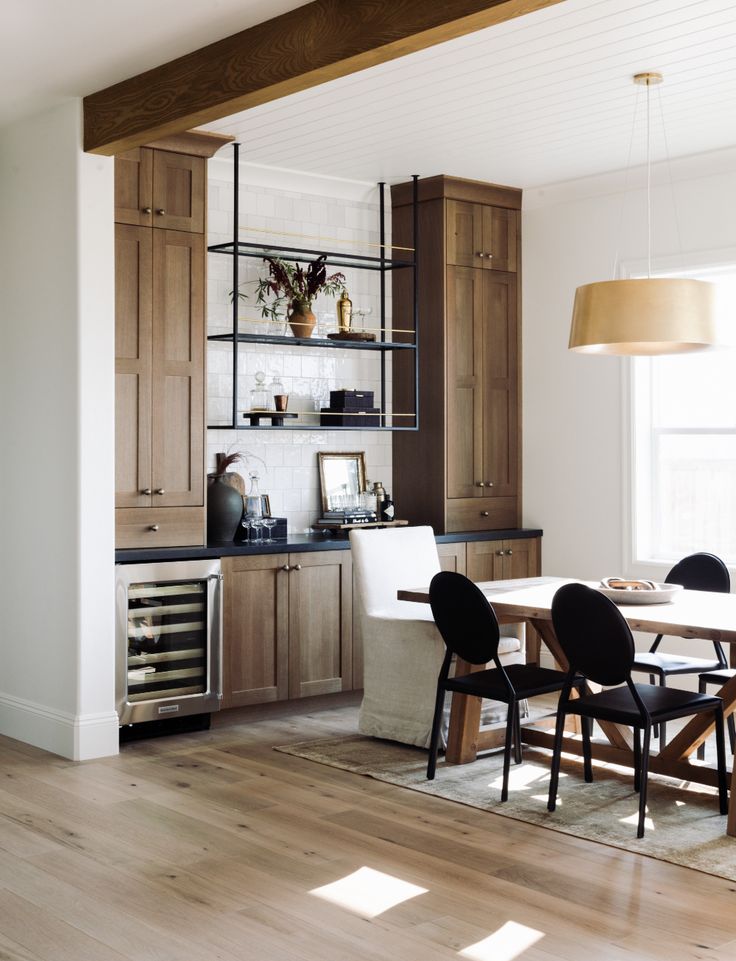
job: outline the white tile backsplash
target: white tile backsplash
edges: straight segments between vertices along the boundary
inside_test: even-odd
[[[307,532],[321,512],[317,451],[365,450],[368,479],[379,480],[391,491],[391,433],[376,431],[331,431],[315,427],[315,431],[274,429],[256,431],[223,429],[207,431],[207,470],[213,470],[217,451],[238,449],[248,455],[247,462],[233,466],[247,480],[250,468],[258,471],[260,492],[269,494],[273,513],[287,518],[290,533]],[[245,168],[240,183],[240,236],[242,241],[351,252],[372,255],[378,252],[366,244],[378,242],[378,191],[372,200],[345,198],[345,185],[336,183],[334,196],[330,194],[325,180],[324,196],[315,194],[314,185],[300,184],[299,175],[292,176],[293,190],[270,185],[270,174],[264,170],[261,183],[255,181],[253,168]],[[380,386],[380,358],[378,352],[256,345],[239,345],[238,407],[241,412],[249,407],[249,396],[257,370],[265,371],[269,383],[277,373],[289,395],[290,411],[314,411],[329,404],[329,390],[343,387],[374,390],[377,405]],[[208,342],[208,424],[229,422],[232,406],[232,346]],[[231,260],[224,255],[208,254],[208,333],[213,334],[231,331]],[[209,185],[208,244],[225,243],[232,239],[232,181],[216,179],[217,165],[212,165]],[[354,312],[365,309],[365,327],[378,326],[380,314],[379,272],[343,269]],[[267,330],[254,303],[254,281],[267,270],[261,259],[239,259],[240,289],[249,294],[240,304],[240,330],[251,332]],[[321,336],[336,328],[334,298],[319,297],[314,304]],[[387,318],[390,318],[390,275],[387,275]],[[390,217],[390,198],[386,195],[387,225]],[[274,331],[288,333],[281,324]],[[386,393],[390,396],[390,373]],[[353,316],[357,327],[361,316]],[[294,237],[309,233],[310,238]]]

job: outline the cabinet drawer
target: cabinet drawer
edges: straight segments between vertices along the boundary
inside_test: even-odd
[[[205,544],[205,507],[161,508],[151,508],[125,508],[116,510],[116,545],[117,549],[145,547],[201,546]]]
[[[493,530],[513,528],[517,527],[517,499],[513,497],[495,497],[493,498],[458,498],[446,501],[446,529],[448,533],[478,530]]]

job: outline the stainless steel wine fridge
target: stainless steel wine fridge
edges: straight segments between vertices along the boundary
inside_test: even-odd
[[[220,709],[222,696],[221,662],[222,630],[220,561],[216,559],[116,566],[116,637],[117,641],[116,702],[120,725],[210,713]]]

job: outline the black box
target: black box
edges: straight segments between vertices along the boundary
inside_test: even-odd
[[[367,391],[347,390],[343,389],[339,390],[330,391],[330,409],[337,411],[349,410],[354,411],[365,411],[373,409],[374,401],[374,391]]]
[[[380,408],[374,407],[360,410],[335,410],[331,408],[321,408],[320,427],[349,427],[358,429],[381,426]]]

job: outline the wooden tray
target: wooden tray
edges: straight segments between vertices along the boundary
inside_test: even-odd
[[[376,339],[376,334],[364,331],[351,330],[349,331],[340,331],[327,334],[327,338],[333,340],[359,341],[370,342],[374,342]]]

